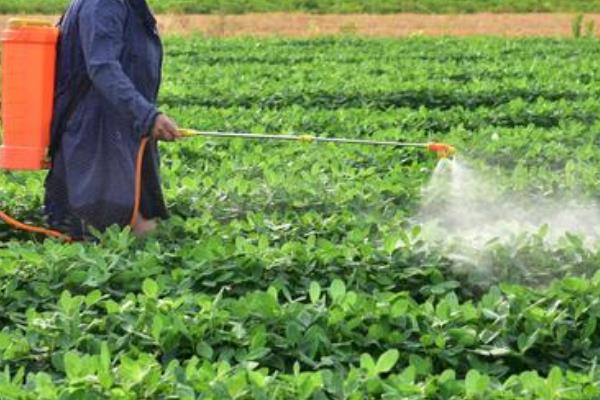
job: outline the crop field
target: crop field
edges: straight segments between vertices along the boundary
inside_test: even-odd
[[[414,220],[438,160],[421,150],[311,144],[188,139],[175,144],[161,144],[164,187],[172,218],[154,235],[142,241],[114,228],[103,235],[100,243],[65,245],[0,228],[0,399],[591,399],[600,398],[600,326],[600,251],[572,234],[550,245],[542,231],[487,244],[486,268],[450,257],[449,249],[431,242]],[[310,40],[172,38],[168,38],[161,107],[182,126],[199,129],[302,134],[425,142],[433,140],[456,144],[462,157],[491,175],[500,190],[538,198],[571,193],[594,200],[600,195],[600,123],[600,48],[594,40],[512,39],[474,38],[463,39],[417,38],[394,40],[345,37]],[[0,207],[23,220],[42,224],[43,174],[1,173]]]
[[[292,12],[299,11],[317,13],[375,13],[379,14],[408,12],[425,13],[507,12],[600,12],[600,0],[526,0],[377,0],[280,0],[276,1],[262,0],[147,0],[157,12],[196,13],[220,13],[233,14],[252,12]],[[0,0],[0,13],[20,13],[25,12],[60,13],[71,0]]]

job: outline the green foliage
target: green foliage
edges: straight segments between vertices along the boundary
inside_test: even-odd
[[[595,20],[591,19],[590,20],[586,22],[585,29],[585,37],[591,38],[595,36],[596,24]]]
[[[460,268],[441,250],[431,246],[411,221],[436,161],[420,150],[189,139],[178,144],[161,144],[165,193],[173,217],[152,237],[138,241],[126,230],[110,229],[99,242],[67,245],[18,233],[0,224],[0,399],[365,399],[575,399],[600,397],[598,373],[600,298],[599,252],[571,234],[552,247],[544,242],[543,234],[518,236],[504,244],[490,243],[484,272],[468,263]],[[201,129],[299,133],[415,141],[442,140],[457,144],[462,154],[487,166],[501,188],[539,195],[573,192],[598,197],[598,83],[597,44],[587,40],[520,39],[442,39],[368,40],[349,37],[306,41],[238,39],[220,40],[168,38],[161,107],[182,125]],[[1,207],[30,222],[41,223],[43,174],[0,174]]]
[[[575,16],[572,21],[572,33],[574,38],[580,38],[582,35],[582,31],[583,21],[584,17],[583,14],[578,14],[580,15]]]
[[[314,13],[395,13],[400,12],[435,13],[508,12],[600,12],[600,0],[547,0],[542,2],[538,0],[399,0],[392,1],[386,0],[280,0],[276,1],[260,0],[148,0],[152,7],[158,12],[191,13],[204,13],[219,14],[224,13],[235,14],[253,12],[300,11]],[[0,13],[11,13],[32,12],[39,13],[61,13],[70,0],[1,0],[0,5]]]
[[[596,24],[594,19],[590,19],[585,22],[585,16],[582,14],[577,14],[572,20],[571,25],[572,33],[573,37],[577,39],[582,37],[589,38],[593,38],[595,34]]]

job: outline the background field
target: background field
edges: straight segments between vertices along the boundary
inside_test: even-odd
[[[515,37],[574,37],[574,22],[579,19],[576,15],[555,13],[501,14],[486,13],[453,15],[393,14],[386,15],[358,14],[332,14],[322,15],[302,13],[268,13],[264,14],[221,15],[207,14],[162,14],[157,16],[160,33],[164,35],[182,35],[186,36],[201,35],[209,37],[272,37],[305,38],[329,36],[409,37],[414,36],[492,36]],[[600,26],[600,14],[587,14],[581,19],[580,28],[575,32],[584,37],[597,36],[596,26]],[[57,21],[59,17],[55,15],[30,15],[34,18],[44,18],[50,21]],[[0,15],[0,26],[5,26],[14,15]]]
[[[544,243],[543,234],[514,237],[504,244],[490,243],[488,270],[450,260],[445,249],[432,246],[411,223],[437,160],[421,151],[289,144],[193,140],[162,146],[164,187],[173,218],[152,238],[138,242],[125,233],[110,231],[100,245],[39,242],[0,226],[0,397],[14,399],[98,398],[325,399],[403,398],[418,399],[592,399],[600,395],[597,358],[600,353],[600,275],[596,274],[600,254],[572,236],[551,247]],[[393,40],[347,38],[308,40],[170,38],[166,42],[167,56],[160,105],[184,127],[261,132],[287,132],[414,141],[442,140],[457,144],[462,154],[492,175],[498,187],[526,194],[548,195],[571,192],[597,199],[599,195],[599,49],[596,41],[539,39],[416,39]],[[0,174],[0,204],[21,219],[39,222],[43,175]]]
[[[441,0],[280,0],[276,1],[258,0],[149,0],[156,12],[211,13],[222,13],[229,14],[253,12],[294,11],[302,11],[318,13],[396,13],[403,12],[432,13],[505,12],[590,12],[600,11],[600,1],[596,0]],[[60,13],[70,1],[67,0],[0,0],[0,13],[40,12],[45,13]]]

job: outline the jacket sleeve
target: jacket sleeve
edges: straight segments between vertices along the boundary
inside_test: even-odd
[[[79,29],[87,72],[94,87],[116,110],[122,113],[133,121],[135,131],[140,137],[148,134],[158,114],[156,106],[150,102],[137,90],[132,82],[125,73],[120,62],[120,58],[124,47],[125,25],[128,10],[123,0],[87,0],[82,7],[79,17]]]

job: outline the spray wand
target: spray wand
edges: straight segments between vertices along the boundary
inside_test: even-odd
[[[336,138],[313,136],[313,135],[263,134],[229,132],[201,131],[190,129],[180,129],[179,131],[183,137],[233,138],[250,140],[281,141],[295,141],[309,144],[314,143],[354,144],[361,145],[396,147],[413,147],[424,148],[429,151],[436,153],[440,159],[453,157],[456,153],[456,149],[450,145],[442,143],[418,143],[391,141],[387,141],[360,139]]]
[[[413,147],[422,148],[435,153],[441,159],[450,158],[455,155],[456,150],[453,146],[442,143],[419,143],[358,139],[336,138],[320,137],[311,135],[265,134],[240,133],[236,132],[222,132],[200,131],[189,129],[181,129],[180,132],[183,137],[234,138],[253,140],[293,141],[311,144],[316,143],[355,144],[362,145],[396,147]],[[130,225],[133,227],[138,218],[141,195],[141,185],[142,163],[145,151],[150,138],[143,138],[137,155],[134,194],[134,202]],[[73,239],[59,231],[28,225],[20,222],[0,210],[0,220],[1,220],[18,229],[41,234],[60,239],[70,243]],[[4,162],[8,166],[8,160],[0,158],[0,169]]]

